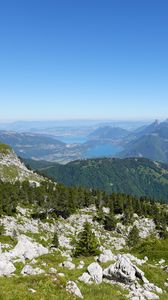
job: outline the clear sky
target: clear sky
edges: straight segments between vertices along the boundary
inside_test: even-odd
[[[8,120],[41,119],[126,119],[145,119],[168,118],[168,0],[46,0],[0,0],[0,121]]]

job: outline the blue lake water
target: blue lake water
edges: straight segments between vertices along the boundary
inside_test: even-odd
[[[84,155],[85,157],[86,158],[103,157],[108,157],[116,155],[118,153],[124,149],[122,147],[110,144],[99,144],[101,145],[97,145],[91,149],[87,150]]]

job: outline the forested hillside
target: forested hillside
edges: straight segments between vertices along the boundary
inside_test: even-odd
[[[135,195],[139,197],[142,196],[147,196],[156,199],[167,201],[168,189],[168,165],[156,162],[143,158],[129,158],[125,159],[109,158],[105,158],[103,159],[94,159],[82,160],[71,162],[65,165],[54,164],[43,162],[37,162],[29,160],[25,161],[27,165],[31,166],[35,169],[59,182],[63,183],[68,186],[83,186],[89,188],[101,189],[107,192],[107,193],[118,192]]]

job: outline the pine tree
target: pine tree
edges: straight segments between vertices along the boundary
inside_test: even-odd
[[[80,232],[78,236],[79,239],[78,240],[76,244],[76,247],[74,252],[74,256],[82,256],[80,255],[86,256],[95,255],[99,254],[99,248],[98,250],[99,245],[98,241],[95,235],[92,230],[90,223],[86,222],[85,221],[83,231]]]
[[[129,208],[127,208],[124,213],[124,216],[122,221],[123,225],[127,225],[131,223],[133,219],[133,211],[131,207]]]
[[[57,232],[55,230],[52,242],[53,247],[58,248],[59,244],[59,241]]]
[[[117,222],[116,218],[115,218],[114,214],[110,213],[110,214],[106,216],[104,222],[104,226],[105,230],[111,231],[115,230]]]
[[[127,244],[130,248],[138,244],[139,240],[139,231],[137,227],[135,226],[133,226],[133,227],[129,233],[127,240]]]

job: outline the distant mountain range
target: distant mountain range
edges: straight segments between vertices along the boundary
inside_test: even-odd
[[[59,153],[65,148],[65,144],[62,142],[57,140],[52,137],[48,137],[48,136],[30,133],[19,133],[12,131],[0,131],[0,142],[3,143],[10,145],[19,156],[25,157],[29,158],[32,157],[36,159],[42,158],[46,158],[46,160],[49,155],[56,154],[58,151]]]
[[[65,163],[79,159],[99,157],[117,157],[121,158],[132,157],[143,157],[162,162],[168,163],[168,120],[160,123],[156,121],[149,125],[144,125],[132,131],[117,127],[107,126],[101,126],[88,133],[88,128],[70,128],[66,127],[62,128],[53,128],[42,130],[43,134],[41,133],[41,129],[39,129],[39,133],[29,132],[20,132],[5,130],[0,130],[0,142],[8,144],[13,148],[18,155],[24,158],[29,158],[37,160],[45,160],[54,162]],[[66,142],[67,143],[62,142],[61,139]],[[83,143],[79,141],[83,139]],[[56,137],[57,134],[61,135]]]
[[[80,160],[68,163],[69,164],[63,165],[42,161],[23,160],[25,163],[35,170],[37,170],[43,174],[53,178],[55,181],[63,183],[69,186],[83,186],[89,188],[100,189],[109,193],[118,192],[135,195],[136,196],[146,196],[166,201],[168,202],[168,165],[156,162],[143,158],[129,158],[125,159],[111,158],[106,158],[102,159],[96,159]]]
[[[120,128],[121,127],[114,127],[104,126],[106,127],[101,127],[97,129],[88,136],[88,139],[91,140],[101,140],[113,142],[119,140],[120,140],[125,137],[129,135],[131,133],[128,130]]]
[[[136,137],[131,141],[125,144],[124,147],[124,151],[120,153],[119,154],[120,157],[145,157],[150,159],[168,163],[168,122],[167,120],[164,122],[160,123],[156,121],[150,125],[134,133]]]

